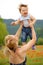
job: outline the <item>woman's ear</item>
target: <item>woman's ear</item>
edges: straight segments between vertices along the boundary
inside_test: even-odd
[[[6,46],[8,46],[10,42],[8,39],[6,42]]]

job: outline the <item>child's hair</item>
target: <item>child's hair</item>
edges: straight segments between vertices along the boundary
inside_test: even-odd
[[[20,4],[19,7],[19,12],[21,12],[21,7],[27,7],[27,5],[25,4]]]

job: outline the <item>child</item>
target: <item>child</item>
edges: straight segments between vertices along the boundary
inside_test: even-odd
[[[22,22],[23,22],[23,26],[22,31],[21,40],[23,45],[26,44],[27,37],[29,36],[31,40],[32,38],[32,33],[30,25],[34,24],[36,20],[35,19],[35,18],[28,13],[28,6],[24,4],[21,4],[19,7],[19,11],[21,15],[21,17],[15,22],[10,23],[13,25],[21,24],[19,23]],[[33,50],[34,48],[34,44],[32,48]]]

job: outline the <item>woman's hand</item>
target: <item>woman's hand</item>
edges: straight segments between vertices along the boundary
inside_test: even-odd
[[[31,22],[29,25],[32,29],[33,25]]]
[[[19,24],[23,26],[24,25],[23,22],[19,22],[21,23]]]

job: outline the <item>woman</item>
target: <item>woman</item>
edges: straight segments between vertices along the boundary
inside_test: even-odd
[[[18,46],[18,42],[20,34],[22,29],[22,25],[20,25],[20,27],[15,35],[9,35],[5,37],[5,54],[8,55],[9,55],[9,61],[10,65],[26,65],[26,51],[30,49],[28,48],[30,48],[35,44],[36,40],[36,36],[33,25],[31,25],[32,35],[32,40],[31,40],[26,44],[20,47]]]

